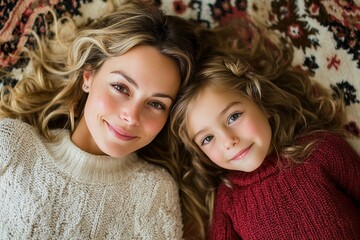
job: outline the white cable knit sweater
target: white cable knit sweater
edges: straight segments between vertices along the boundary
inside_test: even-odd
[[[135,154],[119,159],[106,156],[97,156],[86,153],[75,146],[70,139],[69,132],[65,130],[56,130],[57,140],[51,143],[44,141],[33,127],[18,120],[4,119],[0,121],[0,239],[157,239],[180,239],[182,235],[182,225],[178,189],[174,180],[165,170],[137,158]]]

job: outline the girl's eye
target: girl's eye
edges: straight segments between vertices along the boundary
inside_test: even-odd
[[[201,142],[201,146],[209,144],[210,142],[213,138],[213,136],[206,136]]]
[[[149,105],[154,108],[162,110],[165,110],[166,108],[167,107],[163,104],[158,102],[150,102]]]
[[[114,88],[118,91],[122,93],[129,94],[129,91],[127,87],[121,84],[114,83],[113,85],[112,83],[113,88]]]
[[[235,121],[240,117],[241,113],[233,113],[235,114],[231,114],[228,119],[228,124],[230,124],[234,122]]]

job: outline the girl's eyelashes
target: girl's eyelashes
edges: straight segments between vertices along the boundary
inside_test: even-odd
[[[234,122],[239,118],[242,113],[238,112],[234,113],[232,113],[228,118],[227,122],[229,123],[227,124],[230,124]]]
[[[208,136],[204,136],[206,137],[202,139],[201,142],[201,146],[209,144],[210,142],[213,138],[214,137],[210,135]]]

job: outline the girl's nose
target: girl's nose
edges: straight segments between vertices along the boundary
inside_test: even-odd
[[[133,103],[129,103],[128,105],[124,106],[122,106],[120,116],[122,120],[126,123],[130,125],[138,126],[139,124],[140,107],[139,104]]]
[[[239,143],[240,141],[239,137],[236,136],[236,135],[229,133],[225,133],[224,135],[224,139],[223,139],[225,147],[227,148],[225,149],[229,149],[233,147]]]

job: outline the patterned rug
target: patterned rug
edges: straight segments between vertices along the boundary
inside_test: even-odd
[[[345,127],[352,135],[349,141],[360,154],[360,92],[360,26],[360,0],[298,0],[294,1],[278,0],[157,0],[157,4],[169,14],[181,16],[186,19],[200,22],[210,28],[223,25],[234,18],[243,18],[251,21],[255,18],[272,29],[278,30],[284,35],[291,39],[295,48],[295,58],[293,64],[309,72],[316,80],[329,87],[333,85],[339,87],[344,93],[348,121]],[[48,10],[54,8],[58,17],[65,16],[72,17],[77,23],[81,24],[89,18],[96,18],[107,12],[112,10],[121,5],[122,0],[0,0],[0,68],[14,72],[17,76],[5,80],[1,85],[8,84],[14,85],[21,80],[22,73],[26,70],[27,60],[20,55],[22,47],[32,48],[34,41],[29,35],[29,31],[33,30],[40,34],[46,34],[48,27],[53,22]]]

